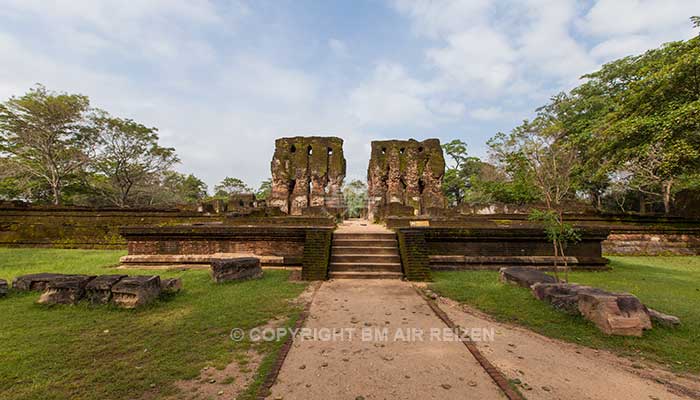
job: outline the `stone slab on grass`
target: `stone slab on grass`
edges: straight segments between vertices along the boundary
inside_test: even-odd
[[[127,275],[101,275],[90,281],[86,287],[86,297],[92,304],[108,304],[112,297],[112,287],[121,280],[127,277]]]
[[[606,292],[601,290],[587,290],[580,293],[578,307],[584,317],[590,320],[603,332],[610,335],[633,336],[641,337],[644,331],[652,328],[651,321],[646,308],[636,296],[624,293],[623,294]]]
[[[501,281],[505,283],[508,283],[527,288],[529,288],[536,283],[555,283],[557,282],[556,278],[538,270],[523,268],[514,267],[510,268],[501,268],[499,276]]]
[[[159,276],[131,276],[122,279],[112,287],[112,303],[121,308],[136,308],[148,304],[154,300],[160,295],[161,289],[161,282]]]
[[[71,275],[51,273],[39,273],[37,274],[31,274],[15,277],[13,281],[13,289],[19,291],[36,291],[43,292],[51,281],[61,278],[71,276]]]
[[[643,331],[652,328],[651,321],[647,309],[636,296],[626,293],[613,293],[589,286],[561,283],[537,283],[532,286],[532,293],[536,298],[550,303],[556,308],[571,314],[580,314],[592,322],[603,332],[610,335],[635,336],[642,336]]]
[[[250,279],[257,279],[262,277],[263,273],[259,258],[249,257],[244,258],[237,258],[213,260],[211,262],[211,272],[214,282],[218,283]]]
[[[681,321],[678,317],[671,315],[665,314],[656,310],[649,308],[647,308],[649,316],[654,324],[656,324],[667,327],[677,327],[681,325]]]
[[[161,280],[161,293],[174,294],[180,292],[182,289],[182,280],[179,278],[169,278]]]
[[[73,275],[56,278],[48,282],[45,289],[36,303],[43,304],[76,304],[84,297],[87,284],[95,278],[95,276],[79,275]]]
[[[8,292],[8,283],[6,280],[2,279],[0,279],[0,297],[6,296]]]

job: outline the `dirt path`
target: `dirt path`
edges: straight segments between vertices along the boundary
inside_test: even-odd
[[[316,294],[306,326],[308,330],[298,336],[281,370],[270,399],[374,399],[500,399],[504,397],[490,378],[461,343],[454,341],[438,341],[442,337],[428,338],[432,328],[442,330],[446,326],[433,313],[425,302],[408,283],[391,280],[337,280],[324,283]],[[383,333],[386,327],[387,339],[380,337],[370,340],[362,334]],[[408,335],[424,333],[423,339],[411,340]],[[337,337],[334,341],[330,336],[334,331]]]
[[[437,317],[409,283],[390,280],[337,280],[324,283],[317,293],[304,331],[297,337],[272,390],[271,399],[462,399],[466,398],[501,399],[505,397],[464,346],[445,333],[435,334],[445,328],[445,324]],[[640,369],[638,365],[609,353],[549,339],[524,329],[494,322],[488,317],[449,300],[440,299],[437,304],[461,327],[494,334],[493,340],[477,342],[478,349],[509,378],[521,382],[518,386],[527,399],[697,399],[700,392],[700,382],[682,378],[649,366]],[[410,337],[412,331],[414,336],[422,331],[422,337]],[[374,338],[364,337],[371,332]]]
[[[605,351],[600,351],[548,338],[524,329],[494,322],[489,317],[450,300],[440,298],[438,305],[455,323],[465,328],[475,327],[493,329],[495,336],[494,340],[477,342],[477,346],[484,356],[488,359],[508,377],[522,381],[521,392],[529,399],[611,399],[620,400],[700,398],[700,382],[678,377],[649,365],[643,366]]]

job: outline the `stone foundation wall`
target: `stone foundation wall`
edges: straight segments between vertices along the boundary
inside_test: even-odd
[[[700,255],[700,220],[669,217],[598,215],[572,214],[566,217],[567,221],[583,229],[609,229],[611,234],[602,242],[602,252],[606,255]],[[418,224],[422,224],[437,228],[449,228],[468,229],[490,227],[516,228],[529,225],[526,214],[494,214],[496,215],[471,216],[461,215],[417,220],[410,217],[393,217],[387,219],[387,226],[393,229],[406,228]],[[486,255],[491,251],[487,246],[478,250]],[[503,244],[507,247],[512,245]]]
[[[449,228],[415,227],[417,228],[401,228],[397,230],[399,237],[410,237],[413,244],[423,241],[430,269],[446,270],[457,269],[498,269],[504,266],[521,266],[547,270],[553,266],[554,260],[552,248],[542,229],[529,227],[495,228],[491,227]],[[608,261],[602,257],[602,248],[601,243],[609,233],[607,229],[589,228],[582,231],[582,239],[579,243],[571,244],[566,249],[567,261],[573,269],[605,269]],[[403,254],[411,254],[410,242],[400,242],[402,261],[406,264]],[[419,265],[411,268],[423,268]]]
[[[71,207],[0,207],[0,246],[9,247],[42,247],[75,248],[118,249],[127,248],[127,241],[119,234],[119,228],[126,226],[168,226],[193,223],[218,223],[235,226],[246,225],[281,226],[334,226],[333,218],[321,217],[258,217],[254,216],[228,217],[221,215],[209,215],[192,211],[145,209],[98,209]]]
[[[187,255],[225,253],[251,253],[257,256],[273,256],[282,258],[281,265],[292,266],[302,266],[302,277],[309,280],[326,279],[333,227],[313,226],[308,227],[204,225],[184,225],[182,226],[148,227],[124,227],[119,231],[128,241],[129,256],[148,255]]]

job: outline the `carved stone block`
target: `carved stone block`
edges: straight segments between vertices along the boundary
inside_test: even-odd
[[[123,308],[134,308],[148,304],[154,300],[160,295],[161,287],[160,276],[130,276],[122,279],[112,287],[112,302],[117,306]]]
[[[112,297],[112,287],[121,280],[127,277],[127,275],[103,275],[97,277],[88,283],[85,289],[86,291],[86,297],[92,304],[108,304]]]
[[[260,260],[258,258],[250,257],[243,257],[241,258],[236,258],[212,260],[211,265],[211,271],[213,280],[217,283],[240,280],[253,279],[261,278],[263,274],[260,264]]]

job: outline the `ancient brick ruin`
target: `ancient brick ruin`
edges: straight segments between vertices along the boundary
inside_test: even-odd
[[[415,214],[425,214],[429,208],[444,208],[446,203],[441,188],[445,167],[445,163],[441,146],[438,139],[428,139],[421,142],[412,139],[404,140],[372,141],[371,146],[371,157],[368,169],[368,184],[369,198],[368,213],[370,220],[384,207],[395,204],[412,207]]]
[[[329,209],[338,208],[342,205],[342,185],[346,172],[346,162],[342,150],[343,140],[336,137],[291,137],[277,139],[275,143],[275,151],[271,165],[272,179],[272,190],[268,205],[272,207],[276,207],[291,215],[302,215],[307,208],[318,207]]]

